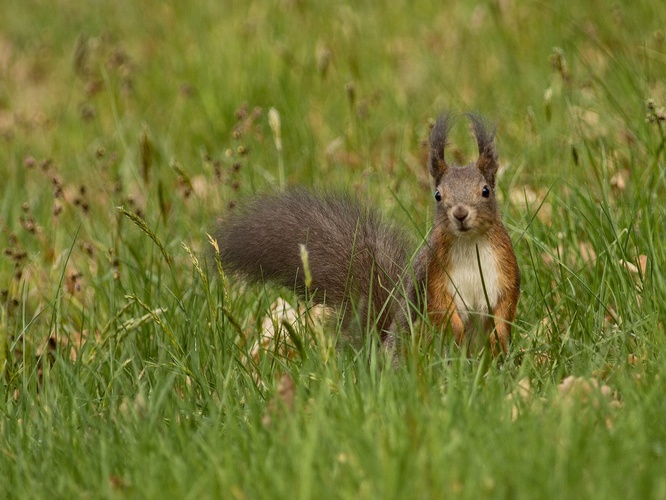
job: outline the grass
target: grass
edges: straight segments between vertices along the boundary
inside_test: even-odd
[[[4,498],[65,497],[381,498],[510,497],[666,498],[665,272],[666,198],[665,139],[666,11],[653,1],[609,6],[590,0],[553,5],[534,2],[437,2],[345,3],[297,1],[241,2],[56,2],[8,0],[0,20],[0,146],[2,150],[0,366],[0,495]],[[293,303],[290,292],[220,280],[204,260],[214,219],[248,194],[290,185],[329,186],[356,193],[420,236],[428,230],[432,209],[423,145],[431,121],[441,108],[476,109],[498,121],[503,216],[517,251],[524,281],[512,352],[502,365],[414,344],[397,370],[380,370],[381,356],[371,336],[354,348],[341,341],[335,328],[297,324],[283,341],[292,348],[251,356],[269,307],[280,294]],[[470,157],[472,141],[460,126],[453,132],[454,157]],[[268,117],[270,107],[279,112],[282,147],[278,152]]]

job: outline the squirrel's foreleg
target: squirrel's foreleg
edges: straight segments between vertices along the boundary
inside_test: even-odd
[[[511,331],[511,326],[515,318],[516,306],[516,301],[508,296],[500,298],[493,311],[494,328],[490,338],[490,344],[492,352],[495,356],[508,351]]]
[[[463,322],[457,310],[453,297],[448,291],[445,283],[433,279],[428,285],[428,315],[431,323],[443,332],[450,324],[456,345],[462,345],[465,340],[465,330]]]

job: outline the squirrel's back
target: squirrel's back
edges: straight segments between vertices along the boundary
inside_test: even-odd
[[[302,295],[306,293],[305,280],[300,245],[305,245],[312,279],[309,291],[316,301],[341,308],[347,322],[352,318],[359,319],[361,328],[375,325],[380,332],[388,329],[394,317],[395,301],[389,300],[407,264],[407,241],[403,233],[385,220],[373,209],[360,204],[347,195],[336,195],[310,192],[303,190],[291,190],[280,194],[261,195],[238,207],[221,223],[215,235],[219,247],[221,264],[225,270],[238,273],[253,281],[268,280],[295,290]]]

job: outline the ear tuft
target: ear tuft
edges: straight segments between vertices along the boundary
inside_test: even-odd
[[[495,178],[498,168],[498,157],[495,145],[495,137],[496,127],[488,125],[487,121],[482,117],[475,113],[468,113],[466,116],[470,119],[475,137],[478,145],[479,157],[476,164],[480,171],[491,187],[495,187]]]
[[[449,111],[444,111],[439,116],[431,132],[430,137],[429,169],[431,175],[435,181],[437,183],[444,173],[448,168],[445,158],[445,149],[448,143],[447,138],[453,122],[453,114]]]

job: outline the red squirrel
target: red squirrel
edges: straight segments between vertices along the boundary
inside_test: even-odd
[[[496,200],[495,185],[498,162],[493,130],[476,114],[467,114],[478,146],[479,158],[466,166],[449,165],[445,157],[447,137],[453,122],[450,112],[439,117],[430,134],[429,171],[434,181],[436,209],[433,228],[427,241],[410,264],[407,239],[397,227],[384,219],[375,209],[362,205],[350,197],[294,189],[281,193],[258,196],[236,209],[220,225],[215,233],[223,269],[243,276],[252,281],[268,280],[283,285],[326,305],[335,306],[348,317],[355,318],[362,330],[377,328],[385,345],[394,348],[399,332],[406,331],[421,314],[442,331],[450,325],[456,343],[462,345],[479,337],[488,342],[494,355],[508,351],[511,330],[520,293],[520,274],[510,237],[502,223]],[[301,244],[307,251],[312,284],[306,290],[301,253]]]

